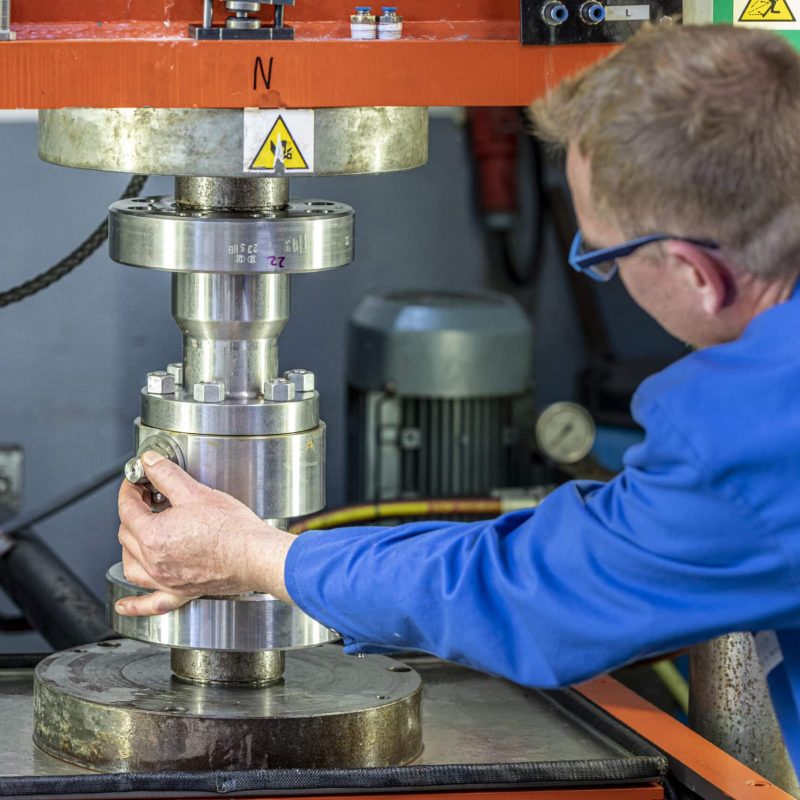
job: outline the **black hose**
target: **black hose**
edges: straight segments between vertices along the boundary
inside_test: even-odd
[[[4,292],[0,293],[0,308],[25,299],[43,290],[67,275],[80,265],[99,248],[108,237],[108,222],[106,218],[95,230],[92,234],[73,251],[55,265],[31,279]],[[144,175],[133,175],[120,199],[125,199],[137,196],[141,191],[148,177]]]
[[[0,615],[0,633],[13,633],[24,632],[33,630],[33,627],[27,619],[27,618],[21,615],[14,616]]]
[[[515,257],[511,231],[487,231],[490,257],[501,264],[509,281],[517,287],[531,286],[536,280],[541,262],[544,242],[544,228],[546,204],[543,180],[543,170],[541,146],[536,138],[530,134],[524,134],[531,146],[530,151],[534,207],[528,254],[524,259]]]
[[[114,480],[122,480],[125,462],[121,461],[115,465],[98,474],[88,481],[73,488],[55,499],[45,506],[27,513],[14,516],[5,522],[0,522],[0,538],[4,535],[11,537],[17,532],[34,526],[77,503]]]
[[[44,659],[50,655],[50,653],[20,654],[10,654],[0,653],[0,669],[31,669],[35,667]]]

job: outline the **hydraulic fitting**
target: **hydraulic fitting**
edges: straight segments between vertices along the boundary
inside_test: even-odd
[[[284,378],[294,385],[296,392],[301,393],[315,390],[315,376],[313,372],[302,369],[287,370],[284,374]]]
[[[603,4],[595,0],[588,0],[580,6],[579,13],[580,18],[585,24],[592,25],[597,25],[605,20],[606,12]]]
[[[549,2],[545,3],[541,11],[542,17],[545,23],[551,26],[558,26],[566,22],[569,17],[569,11],[566,5],[558,0],[549,0]]]
[[[377,32],[378,39],[383,40],[396,40],[401,38],[402,34],[403,18],[397,14],[397,7],[382,7],[382,12],[378,19]]]
[[[371,7],[363,6],[359,6],[355,8],[355,13],[350,17],[351,23],[351,38],[355,40],[372,40],[377,38],[377,22],[376,18],[372,13]]]

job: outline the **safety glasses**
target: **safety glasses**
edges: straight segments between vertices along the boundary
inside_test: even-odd
[[[631,255],[638,249],[646,245],[661,241],[672,240],[684,241],[702,247],[710,249],[718,249],[719,245],[712,241],[665,234],[655,234],[634,239],[616,246],[593,250],[585,249],[582,233],[578,231],[575,236],[571,246],[568,260],[573,269],[586,275],[597,282],[605,282],[613,278],[618,269],[618,259]]]

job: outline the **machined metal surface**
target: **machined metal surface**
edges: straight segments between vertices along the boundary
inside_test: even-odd
[[[285,669],[285,653],[281,650],[250,652],[239,652],[173,648],[170,652],[170,667],[174,675],[183,680],[200,685],[245,686],[265,686],[273,684],[281,680]]]
[[[418,397],[456,398],[495,397],[522,394],[530,388],[533,363],[533,331],[524,311],[512,298],[495,292],[427,292],[402,291],[366,296],[351,317],[348,372],[350,385],[362,390],[390,390],[396,394]]]
[[[287,654],[284,680],[268,688],[196,686],[172,678],[169,652],[136,642],[123,641],[89,646],[49,657],[36,668],[34,691],[34,741],[45,753],[102,772],[151,770],[155,771],[311,767],[372,767],[405,764],[419,755],[422,745],[420,710],[421,680],[413,670],[397,671],[395,663],[385,657],[349,658],[337,647],[316,648]]]
[[[391,660],[394,666],[404,668],[406,662],[423,678],[422,696],[424,749],[412,765],[485,765],[547,762],[606,761],[626,757],[618,744],[562,708],[554,695],[524,688],[509,682],[431,658],[417,656],[403,661]],[[31,710],[33,677],[31,671],[0,670],[0,718],[5,722],[0,728],[0,776],[51,776],[88,774],[86,769],[49,756],[32,743],[33,717]]]
[[[276,377],[278,369],[278,337],[288,321],[290,306],[289,275],[259,274],[241,275],[198,273],[176,273],[172,279],[172,314],[183,335],[183,375],[185,388],[202,382],[222,381],[226,390],[217,402],[229,398],[255,398],[261,393],[264,381]]]
[[[258,210],[279,210],[285,208],[289,201],[289,178],[230,178],[226,179],[203,177],[179,176],[175,182],[175,198],[179,205],[198,209],[235,210],[241,211]]]
[[[143,617],[123,617],[114,612],[114,604],[123,597],[148,595],[151,591],[126,581],[120,562],[107,571],[109,619],[112,628],[122,636],[144,642],[180,648],[250,652],[280,649],[304,648],[335,641],[338,635],[309,617],[297,607],[283,603],[269,595],[255,593],[233,597],[200,598],[164,615]]]
[[[115,202],[109,209],[109,252],[112,259],[123,264],[175,272],[252,273],[279,273],[286,274],[326,270],[350,264],[354,255],[354,212],[348,205],[325,200],[298,200],[290,202],[285,210],[244,212],[193,210],[181,207],[170,197],[149,197]]]
[[[770,694],[756,651],[752,633],[733,633],[691,648],[691,665],[690,724],[701,735],[760,774],[796,797],[800,797],[800,785],[784,743],[774,711]]]
[[[230,494],[241,501],[262,518],[289,518],[307,515],[323,508],[325,504],[325,424],[321,423],[316,427],[306,431],[269,436],[225,436],[169,432],[183,456],[185,469],[192,477],[210,487]],[[135,433],[137,446],[149,436],[164,434],[159,430],[149,428],[137,420]]]
[[[246,175],[243,165],[243,111],[238,109],[113,108],[58,108],[39,111],[39,155],[45,161],[70,167],[148,174],[235,177]],[[374,174],[414,168],[426,164],[428,152],[428,111],[423,107],[316,108],[314,116],[314,175]]]
[[[173,396],[153,396],[143,390],[141,398],[142,420],[149,427],[185,433],[202,433],[230,436],[250,435],[255,436],[295,433],[315,428],[319,423],[319,393],[313,392],[298,394],[292,402],[278,403],[261,399],[227,400],[223,403],[207,404],[195,401],[191,392],[178,389]]]

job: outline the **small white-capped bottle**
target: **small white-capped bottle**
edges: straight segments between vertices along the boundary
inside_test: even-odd
[[[382,8],[382,12],[378,19],[377,32],[378,30],[378,38],[382,40],[393,40],[400,39],[402,35],[403,17],[398,15],[396,7],[387,6]]]
[[[372,13],[371,7],[360,6],[355,8],[355,12],[351,17],[351,38],[355,40],[374,40],[377,36],[377,22],[376,18]]]

